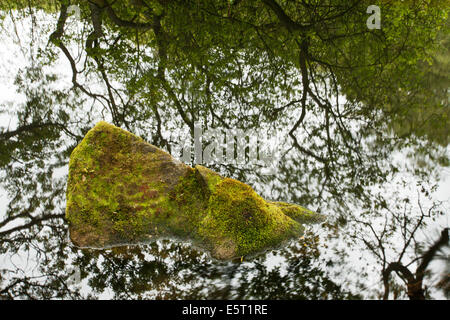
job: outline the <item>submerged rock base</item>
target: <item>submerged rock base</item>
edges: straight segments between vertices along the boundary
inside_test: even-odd
[[[74,150],[70,157],[66,214],[69,225],[71,242],[80,247],[102,247],[141,242],[160,236],[169,236],[192,240],[196,244],[210,251],[213,257],[220,259],[228,259],[253,254],[264,249],[278,245],[285,240],[302,234],[304,229],[303,224],[323,221],[324,217],[297,205],[279,202],[266,201],[249,186],[236,180],[223,177],[213,171],[198,165],[193,168],[178,161],[164,151],[146,142],[137,136],[105,122],[99,122]]]

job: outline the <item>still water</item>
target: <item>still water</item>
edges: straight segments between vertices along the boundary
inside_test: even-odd
[[[117,18],[96,6],[80,5],[80,15],[64,16],[68,9],[44,5],[43,11],[6,2],[1,8],[0,65],[0,298],[11,299],[156,299],[407,299],[407,276],[393,272],[383,279],[390,267],[400,264],[415,273],[434,244],[443,237],[442,231],[449,226],[450,199],[448,70],[450,66],[448,18],[432,8],[418,18],[433,29],[439,20],[443,30],[427,43],[429,31],[418,28],[411,34],[403,30],[399,21],[384,24],[384,42],[373,29],[366,35],[365,10],[348,11],[346,19],[335,18],[336,29],[329,29],[328,18],[305,39],[288,27],[256,5],[236,3],[241,9],[233,15],[234,5],[220,6],[221,0],[200,8],[180,5],[160,7],[153,2],[151,14],[138,5],[136,17],[118,4],[113,8]],[[187,242],[161,238],[149,243],[103,249],[79,249],[70,243],[65,212],[65,194],[70,154],[89,129],[102,119],[134,133],[180,158],[180,148],[193,140],[195,122],[222,131],[234,129],[264,133],[265,147],[276,149],[269,173],[265,164],[211,161],[207,166],[225,176],[248,183],[265,199],[297,203],[328,216],[325,224],[308,226],[305,235],[249,259],[221,262]],[[431,256],[421,282],[424,298],[449,299],[449,250],[447,238]],[[431,67],[412,57],[417,51],[398,52],[401,59],[391,61],[389,56],[400,41],[429,49]],[[353,29],[365,35],[363,39],[329,43],[340,31]],[[296,8],[284,8],[294,18]],[[389,6],[391,16],[398,12]]]

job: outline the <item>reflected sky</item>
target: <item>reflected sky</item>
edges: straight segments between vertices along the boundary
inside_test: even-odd
[[[167,81],[172,84],[184,108],[211,126],[251,127],[281,133],[280,154],[275,175],[262,174],[260,168],[219,163],[208,166],[226,176],[235,178],[249,184],[266,199],[298,203],[329,216],[326,224],[310,227],[304,236],[249,260],[220,262],[186,242],[162,240],[140,245],[99,250],[75,248],[67,238],[67,222],[64,218],[66,181],[70,151],[98,120],[116,121],[108,103],[73,89],[71,66],[62,52],[48,41],[57,24],[59,15],[37,12],[32,23],[29,14],[3,13],[0,53],[0,132],[11,132],[30,119],[50,119],[64,123],[53,130],[21,136],[13,143],[2,136],[5,157],[0,170],[0,298],[46,299],[50,298],[193,299],[380,299],[385,291],[381,272],[401,255],[403,263],[414,270],[424,252],[438,239],[443,228],[449,227],[450,172],[442,158],[450,156],[449,146],[418,134],[399,139],[394,126],[383,125],[377,112],[347,117],[344,129],[337,118],[329,128],[334,139],[328,139],[324,124],[330,114],[316,110],[318,102],[310,99],[305,122],[295,135],[300,144],[296,147],[289,134],[302,111],[297,105],[284,107],[301,95],[302,89],[296,69],[287,64],[271,61],[270,68],[278,65],[281,71],[273,77],[281,84],[270,91],[270,85],[250,84],[248,91],[233,91],[225,85],[211,86],[217,104],[208,109],[208,93],[203,93],[204,87],[191,79],[191,90],[183,82],[191,73],[189,65],[167,71]],[[107,71],[117,92],[115,98],[123,110],[123,127],[166,150],[190,134],[189,124],[185,122],[170,94],[157,86],[133,82],[146,81],[153,66],[154,51],[142,49],[143,61],[148,64],[132,79],[131,69],[125,73],[127,65],[108,66]],[[84,43],[90,31],[88,21],[78,22],[72,16],[67,23],[65,42],[80,69],[78,80],[93,92],[107,94],[108,89],[92,65],[83,65],[89,60]],[[450,272],[448,246],[440,250],[427,269],[425,281],[427,298],[448,299],[448,285],[441,280]],[[330,89],[329,101],[334,109],[352,110],[354,99],[347,99],[344,91],[337,94]],[[392,276],[389,298],[407,299],[404,278]],[[246,57],[250,74],[268,66],[255,62],[252,57]],[[331,164],[321,161],[324,156],[336,155]],[[326,90],[324,85],[311,91],[318,95]],[[214,66],[211,73],[227,70]],[[346,140],[340,134],[355,137]],[[356,101],[355,106],[370,102]],[[207,73],[196,70],[199,77]],[[252,94],[255,100],[245,101]],[[378,125],[367,125],[371,120]]]

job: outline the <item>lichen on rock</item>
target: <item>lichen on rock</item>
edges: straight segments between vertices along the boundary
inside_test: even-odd
[[[298,205],[264,200],[249,186],[237,180],[226,178],[211,170],[199,165],[192,168],[175,159],[171,155],[128,132],[105,122],[99,122],[73,151],[70,158],[67,191],[66,217],[69,223],[70,237],[74,244],[83,247],[103,247],[142,242],[162,236],[188,239],[211,252],[212,256],[219,259],[229,259],[246,255],[251,255],[268,248],[276,246],[288,239],[302,234],[304,228],[302,224],[323,221],[324,217]]]

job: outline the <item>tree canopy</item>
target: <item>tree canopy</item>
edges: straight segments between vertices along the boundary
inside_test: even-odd
[[[0,126],[0,175],[9,200],[0,229],[16,219],[24,225],[0,232],[3,253],[30,246],[29,240],[45,225],[51,232],[37,238],[51,247],[51,239],[62,239],[65,231],[63,217],[65,177],[53,177],[60,168],[66,166],[71,152],[96,121],[103,119],[138,135],[157,146],[173,152],[185,133],[193,140],[195,123],[200,122],[206,128],[258,130],[283,134],[277,143],[283,148],[275,177],[269,178],[260,174],[259,168],[247,168],[217,163],[210,165],[214,170],[254,185],[257,191],[281,201],[292,201],[330,215],[329,234],[341,233],[349,243],[360,245],[373,253],[383,272],[389,270],[389,262],[401,263],[406,250],[411,261],[419,261],[423,253],[415,241],[416,231],[426,228],[425,220],[442,215],[441,207],[431,200],[429,214],[394,192],[377,191],[376,187],[397,179],[403,170],[409,171],[415,184],[402,180],[396,188],[415,187],[426,199],[434,189],[439,170],[449,164],[448,151],[450,119],[449,96],[449,2],[439,0],[379,1],[353,0],[261,0],[186,0],[92,0],[86,1],[0,0],[0,16],[2,25],[20,49],[28,63],[15,74],[14,87],[23,100],[0,105],[0,115],[11,121]],[[366,24],[370,4],[381,8],[381,29],[369,29]],[[412,168],[392,160],[397,152],[408,152],[416,158]],[[26,22],[30,31],[26,37],[19,31],[18,24]],[[403,239],[407,249],[396,246],[395,235]],[[395,259],[385,254],[384,246],[393,247]],[[421,217],[412,219],[402,213],[404,209]],[[5,286],[0,293],[20,292]],[[382,231],[370,229],[379,222]],[[61,66],[69,73],[67,78],[60,71]],[[299,269],[293,257],[292,270]],[[323,281],[338,290],[333,281]],[[383,283],[389,294],[389,283]]]

